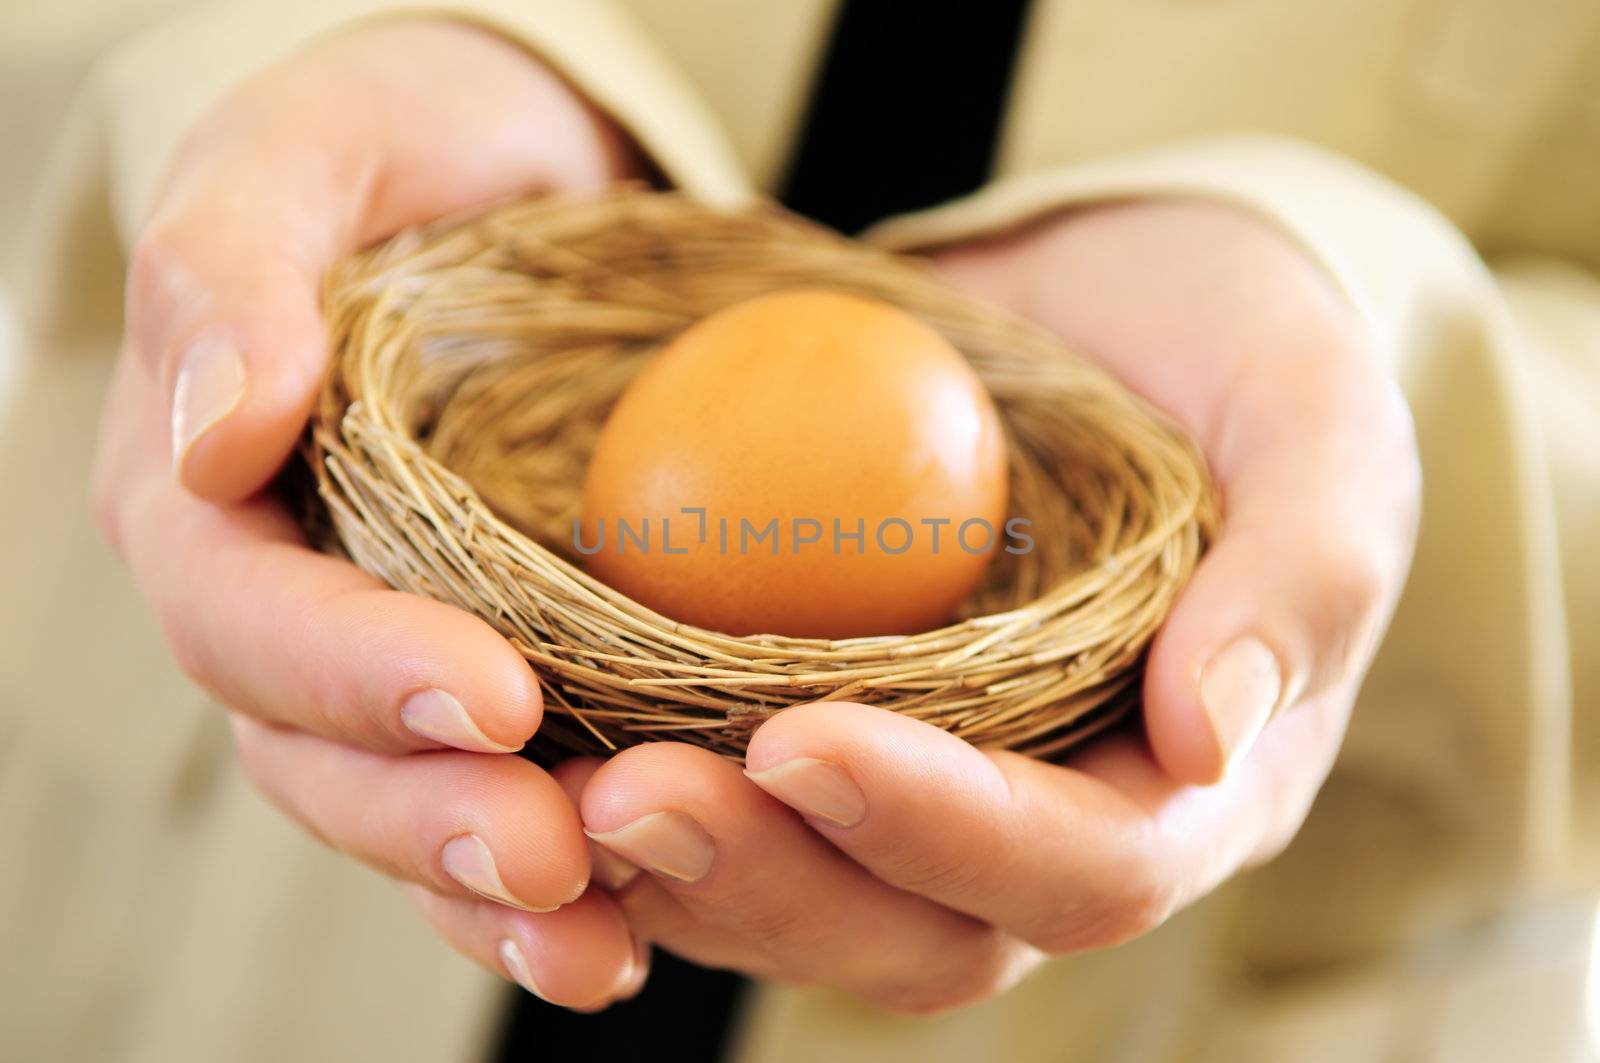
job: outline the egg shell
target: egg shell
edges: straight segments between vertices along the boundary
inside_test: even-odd
[[[966,360],[938,332],[899,308],[854,294],[794,289],[762,296],[714,312],[680,334],[648,363],[611,411],[592,456],[584,488],[580,545],[588,571],[631,598],[671,618],[725,633],[832,638],[913,633],[945,624],[981,580],[992,556],[1003,547],[1008,465],[1004,433],[990,397]]]

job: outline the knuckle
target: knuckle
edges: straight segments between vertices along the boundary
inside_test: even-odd
[[[1308,611],[1318,630],[1355,626],[1365,615],[1379,610],[1389,595],[1389,589],[1395,575],[1395,563],[1386,550],[1388,538],[1380,529],[1363,523],[1331,522],[1313,527],[1302,534],[1300,608]]]
[[[283,646],[301,654],[304,661],[319,660],[314,647],[332,644],[352,647],[356,653],[329,666],[300,667],[279,676],[279,689],[271,696],[278,701],[293,700],[294,710],[307,730],[373,751],[398,752],[410,747],[399,716],[400,697],[394,693],[394,679],[372,680],[356,661],[378,659],[387,651],[380,633],[362,625],[359,619],[366,616],[347,589],[295,599],[283,605],[283,630],[289,635]]]
[[[873,1003],[893,1013],[912,1016],[936,1015],[983,1002],[1003,993],[1015,983],[1024,966],[1019,960],[1018,950],[1028,948],[1000,931],[989,929],[969,943],[946,954],[935,978],[921,970],[914,980],[885,980],[870,995]]]
[[[175,222],[157,220],[148,225],[135,244],[128,263],[125,297],[127,328],[132,347],[147,364],[156,365],[162,361],[166,348],[172,344],[179,317],[192,313],[199,303],[189,295],[195,288],[190,262],[192,251],[181,227]]]
[[[1317,669],[1322,675],[1316,686],[1341,681],[1353,673],[1375,640],[1376,632],[1397,584],[1393,565],[1374,551],[1344,540],[1320,543],[1316,556],[1322,559],[1312,589],[1316,599],[1310,605],[1310,629],[1325,648],[1324,664]]]
[[[757,902],[741,913],[740,922],[742,931],[757,948],[771,953],[785,953],[798,946],[809,947],[815,942],[814,930],[800,914],[782,905]]]
[[[1160,927],[1179,907],[1178,889],[1163,877],[1148,875],[1130,890],[1117,907],[1118,918],[1111,920],[1114,934],[1117,943],[1140,937]]]
[[[902,889],[922,896],[939,897],[967,895],[975,889],[983,872],[977,863],[959,852],[924,846],[908,848],[893,865],[889,878]]]
[[[1338,621],[1353,625],[1378,608],[1386,596],[1389,580],[1387,568],[1372,552],[1341,545],[1328,548],[1329,561],[1326,571],[1324,592],[1334,605]]]
[[[343,675],[324,674],[322,669],[308,669],[291,676],[284,676],[281,686],[266,696],[280,704],[293,703],[302,727],[312,733],[373,752],[400,753],[411,747],[401,732],[403,728],[398,712],[388,712],[376,702],[377,694],[369,695],[354,687],[350,679]]]
[[[1095,899],[1086,904],[1065,907],[1026,938],[1030,943],[1050,954],[1062,954],[1117,946],[1147,934],[1161,926],[1180,906],[1180,894],[1176,886],[1146,861],[1140,861],[1118,881],[1106,884]]]
[[[152,307],[170,297],[172,293],[188,277],[186,241],[178,227],[170,222],[155,221],[144,230],[134,245],[129,261],[127,277],[127,294],[130,316],[144,317]]]

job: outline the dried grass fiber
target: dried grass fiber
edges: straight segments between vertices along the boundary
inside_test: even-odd
[[[1056,756],[1135,706],[1145,650],[1210,539],[1219,514],[1216,494],[1197,450],[1168,422],[1046,331],[952,290],[914,263],[829,233],[768,205],[723,213],[673,195],[623,188],[598,197],[533,199],[402,234],[338,267],[325,289],[333,364],[305,448],[321,501],[318,523],[326,543],[393,586],[465,608],[500,630],[535,668],[547,700],[541,747],[600,753],[649,739],[678,739],[739,756],[753,727],[787,706],[823,699],[869,701],[926,721],[978,744]],[[834,641],[722,635],[661,617],[584,574],[570,545],[588,455],[611,404],[654,349],[705,314],[755,294],[791,287],[825,287],[886,299],[928,322],[965,354],[991,392],[1009,433],[1012,514],[1032,520],[1033,552],[998,556],[985,583],[950,626],[920,634]]]

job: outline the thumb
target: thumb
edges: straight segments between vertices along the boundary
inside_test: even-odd
[[[1225,492],[1225,523],[1218,541],[1205,557],[1153,645],[1144,678],[1145,725],[1154,754],[1168,774],[1185,783],[1212,784],[1226,776],[1278,711],[1355,681],[1365,672],[1404,581],[1414,536],[1419,478],[1408,416],[1397,394],[1374,366],[1325,367],[1297,379],[1262,377],[1228,410],[1230,449],[1214,462]]]
[[[320,278],[355,210],[354,194],[301,160],[301,154],[264,144],[211,159],[166,197],[135,248],[128,281],[128,325],[133,347],[170,400],[172,458],[178,479],[196,495],[230,502],[254,493],[273,476],[300,436],[324,368],[325,336],[320,311]]]
[[[617,128],[522,48],[484,29],[447,20],[419,18],[376,23],[338,37],[247,84],[189,136],[134,253],[127,296],[129,338],[171,402],[172,455],[179,479],[190,491],[214,501],[233,501],[255,492],[271,478],[297,441],[320,383],[325,362],[325,334],[320,315],[322,274],[338,254],[404,227],[514,194],[595,187],[638,171],[639,159]]]

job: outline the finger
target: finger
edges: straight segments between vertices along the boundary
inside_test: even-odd
[[[648,979],[651,963],[650,937],[627,916],[635,951],[631,973],[623,979],[613,995],[596,1006],[573,1005],[575,1010],[588,1011],[598,1010],[613,1003],[633,998],[641,992]],[[583,785],[602,762],[597,758],[574,758],[557,765],[551,773],[573,807],[577,807]],[[602,878],[603,869],[621,866],[637,877],[637,870],[585,837],[591,861],[591,881],[602,888],[611,889]]]
[[[529,911],[548,911],[574,901],[587,887],[590,866],[577,812],[553,779],[531,763],[513,756],[484,756],[451,751],[387,758],[295,731],[267,726],[234,713],[234,733],[240,761],[247,774],[271,800],[323,841],[394,877],[459,897],[477,896]]]
[[[319,310],[322,274],[334,257],[400,227],[520,192],[598,184],[619,165],[620,146],[555,77],[513,44],[463,24],[418,21],[366,28],[248,82],[185,146],[131,257],[127,315],[131,337],[170,400],[172,458],[184,485],[219,502],[245,497],[264,485],[294,446],[323,373],[326,343]]]
[[[1268,827],[1274,797],[1258,767],[1214,789],[1184,787],[1161,770],[1137,735],[1104,739],[1091,747],[1075,770],[1008,753],[986,753],[943,730],[885,709],[840,702],[802,705],[777,714],[755,733],[747,756],[751,779],[805,816],[812,827],[881,880],[1011,932],[1050,953],[1112,945],[1157,926],[1169,913],[1209,889],[1254,853]],[[1320,778],[1305,781],[1312,793]]]
[[[945,277],[1034,317],[1064,336],[1183,424],[1202,447],[1225,496],[1223,533],[1192,578],[1151,650],[1144,689],[1146,727],[1158,760],[1180,781],[1212,784],[1239,761],[1276,710],[1330,689],[1364,669],[1402,584],[1416,524],[1418,472],[1409,414],[1392,375],[1377,362],[1357,315],[1315,262],[1271,227],[1244,211],[1200,201],[1154,199],[1077,212],[1052,223],[943,253],[936,262]]]
[[[623,979],[611,1002],[619,1002],[634,998],[642,991],[648,980],[652,964],[652,949],[648,939],[640,935],[632,933],[634,944],[634,962],[630,976]]]
[[[627,917],[631,931],[639,942],[654,942],[704,967],[739,971],[749,977],[774,980],[779,974],[773,962],[747,943],[722,930],[708,926],[693,915],[670,892],[637,867],[590,838],[591,884],[612,893]],[[576,808],[580,806],[583,789],[605,761],[595,757],[579,757],[557,764],[551,773]]]
[[[640,875],[640,869],[590,838],[591,883],[612,893],[628,919],[630,929],[641,942],[654,942],[704,967],[738,971],[750,977],[776,981],[780,973],[772,960],[743,940],[730,933],[702,922],[650,875]],[[583,789],[605,761],[592,758],[574,758],[557,765],[551,773],[576,806],[580,805]]]
[[[1145,727],[1158,760],[1177,780],[1199,784],[1215,783],[1235,767],[1277,711],[1350,682],[1366,669],[1404,581],[1416,524],[1417,474],[1408,418],[1394,388],[1375,367],[1355,359],[1312,367],[1265,364],[1251,374],[1227,406],[1224,440],[1215,459],[1225,491],[1225,521],[1219,538],[1198,568],[1152,646],[1144,683]]]
[[[440,896],[415,885],[405,891],[446,941],[468,958],[548,1002],[581,1010],[594,1010],[636,992],[642,977],[640,956],[614,903],[602,893],[591,894],[553,913],[530,914],[475,900]]]
[[[639,868],[592,839],[588,839],[591,865],[591,877],[594,885],[613,893],[621,891],[639,876]],[[567,760],[555,766],[551,773],[575,808],[581,806],[582,793],[588,782],[605,762],[598,757],[579,757]]]
[[[743,935],[709,924],[695,915],[652,875],[641,875],[624,891],[614,897],[634,934],[702,967],[737,972],[754,980],[792,985],[804,983]]]
[[[225,703],[270,721],[371,749],[394,752],[450,746],[480,753],[520,749],[540,724],[541,700],[536,678],[521,655],[487,624],[461,610],[388,588],[347,562],[311,552],[288,514],[268,497],[229,506],[199,502],[173,482],[152,447],[161,427],[152,382],[124,357],[114,377],[97,465],[96,506],[109,537],[125,556],[185,672]]]
[[[654,743],[626,750],[598,769],[584,790],[581,812],[591,837],[645,869],[697,919],[768,956],[789,977],[830,983],[897,1010],[928,1011],[985,997],[1010,984],[1026,966],[1032,953],[989,927],[884,884],[822,840],[788,810],[748,783],[735,763],[698,747],[672,743]]]

